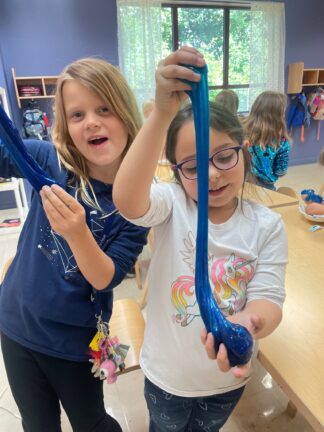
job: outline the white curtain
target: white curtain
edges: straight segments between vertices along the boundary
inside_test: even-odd
[[[267,2],[251,2],[251,27],[250,50],[250,81],[249,104],[250,108],[257,95],[266,90],[271,90],[284,92],[284,68],[285,46],[285,9],[283,3]]]
[[[140,107],[145,100],[153,98],[155,93],[155,71],[162,56],[161,0],[117,0],[118,32],[118,45],[120,68],[127,81],[135,93],[138,103]]]

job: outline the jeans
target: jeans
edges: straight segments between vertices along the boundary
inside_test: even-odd
[[[244,387],[225,393],[204,397],[181,397],[170,394],[161,389],[145,378],[145,387],[144,392],[150,416],[150,423],[149,432],[164,432],[168,431],[177,432],[217,432],[225,423],[241,397],[244,390]]]
[[[61,432],[60,407],[61,402],[67,414],[74,432],[123,432],[117,421],[106,413],[103,398],[103,382],[93,376],[91,372],[91,364],[87,362],[76,362],[47,356],[24,347],[10,339],[2,333],[1,338],[1,346],[6,370],[12,393],[22,417],[22,424],[24,432]]]

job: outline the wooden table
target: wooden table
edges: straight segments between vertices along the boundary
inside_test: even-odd
[[[287,267],[286,285],[287,295],[286,301],[284,306],[283,321],[273,334],[260,341],[259,360],[280,386],[298,410],[309,422],[316,432],[324,430],[324,229],[312,233],[308,229],[313,225],[318,223],[307,221],[298,211],[298,206],[277,207],[275,211],[281,214],[285,223],[289,241],[289,263]]]
[[[247,182],[244,187],[244,192],[243,197],[260,203],[270,208],[276,208],[286,206],[295,205],[299,203],[298,198],[295,198],[267,189],[261,187],[256,185],[251,185]]]

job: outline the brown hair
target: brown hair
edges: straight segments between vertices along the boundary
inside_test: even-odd
[[[92,190],[89,180],[89,176],[87,162],[83,155],[76,148],[69,134],[65,110],[63,102],[63,88],[66,81],[71,80],[75,80],[97,94],[107,105],[110,111],[116,115],[122,122],[125,126],[128,132],[128,138],[126,147],[124,153],[125,154],[133,141],[141,125],[141,116],[134,96],[125,79],[117,68],[102,59],[96,58],[82,58],[68,65],[63,71],[58,79],[55,98],[55,112],[52,133],[53,142],[57,150],[60,163],[69,171],[72,172],[79,185],[78,194],[79,192],[83,201],[93,206],[98,207],[94,195],[92,200],[87,192],[87,186]]]
[[[242,120],[246,139],[248,140],[251,145],[257,144],[264,149],[268,145],[277,148],[280,144],[281,138],[284,136],[289,139],[286,126],[285,113],[287,102],[286,94],[274,91],[265,91],[257,97],[253,104],[249,115],[246,119]]]
[[[215,99],[215,103],[224,107],[229,111],[234,114],[236,115],[238,110],[239,103],[239,99],[237,94],[234,90],[226,89],[221,91],[216,95]]]

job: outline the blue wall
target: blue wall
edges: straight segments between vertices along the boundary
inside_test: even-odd
[[[14,120],[18,127],[21,125],[21,115],[18,109],[11,72],[12,66],[18,76],[48,75],[58,75],[65,65],[78,58],[91,55],[99,55],[114,64],[118,65],[117,18],[115,0],[94,0],[90,1],[70,0],[57,0],[51,2],[42,0],[0,0],[0,85],[6,84],[9,102]],[[304,61],[306,68],[324,68],[324,28],[322,22],[324,14],[324,2],[320,0],[285,0],[286,14],[286,75],[288,70],[288,63]],[[316,126],[314,121],[312,127],[305,132],[306,140],[304,144],[300,142],[298,130],[294,135],[294,142],[290,161],[291,165],[296,164],[315,162],[320,150],[324,144],[324,125],[320,140],[316,142]]]
[[[89,1],[71,0],[57,0],[53,1],[35,0],[0,0],[0,55],[0,86],[7,87],[7,95],[13,119],[19,129],[21,125],[21,113],[17,105],[11,69],[13,66],[17,76],[58,75],[67,64],[81,57],[90,56],[101,56],[113,64],[118,65],[117,25],[116,4],[115,0],[93,0]],[[8,208],[15,207],[13,193],[0,193],[0,208]],[[51,100],[42,102],[42,108],[49,114]]]
[[[17,125],[20,125],[21,117],[17,104],[11,72],[13,66],[17,76],[58,75],[67,64],[78,58],[93,55],[101,56],[114,64],[118,64],[117,31],[116,6],[115,0],[94,0],[90,1],[68,0],[56,0],[52,2],[47,2],[43,0],[0,0],[0,47],[2,51],[4,72],[7,79],[9,97],[14,119]]]
[[[0,47],[0,87],[6,88],[6,82],[4,72],[3,62],[2,58],[1,45]]]
[[[324,10],[324,2],[321,0],[285,0],[286,14],[286,55],[285,59],[286,69],[286,77],[288,73],[288,63],[303,62],[305,68],[324,68],[324,57],[323,53],[324,41],[324,28],[323,24]],[[305,142],[301,144],[300,137],[300,131],[298,128],[293,135],[293,145],[290,157],[290,164],[294,165],[298,164],[311,163],[316,161],[320,151],[324,146],[324,126],[322,125],[320,140],[316,140],[317,121],[312,121],[311,127],[305,130]]]

